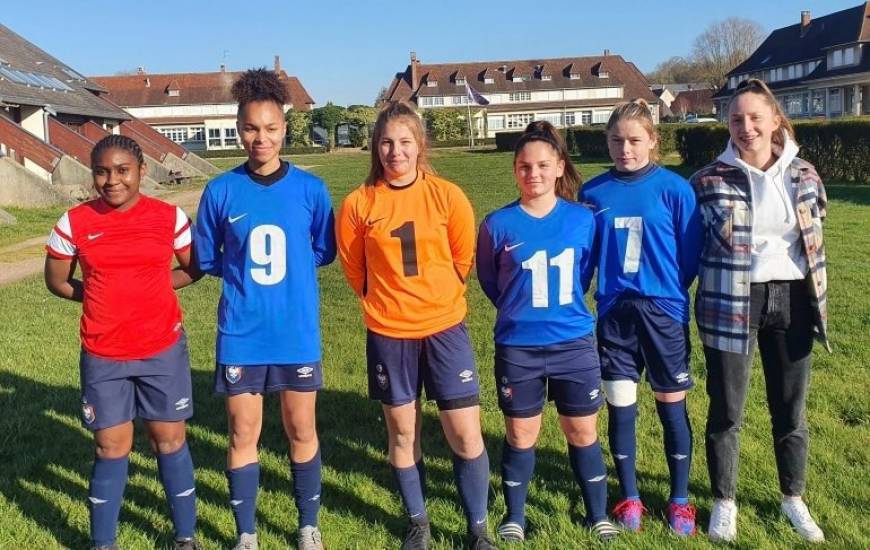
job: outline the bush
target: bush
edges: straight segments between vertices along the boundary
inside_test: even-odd
[[[196,155],[204,159],[216,158],[246,157],[246,152],[240,148],[238,149],[210,150],[211,151],[191,151]],[[309,154],[326,152],[325,147],[313,146],[305,147],[286,147],[281,149],[280,154],[284,155]]]
[[[437,141],[430,141],[429,146],[431,148],[463,147],[469,146],[469,138],[463,138],[461,139],[457,139]],[[487,138],[476,138],[474,139],[475,147],[482,146],[491,145],[494,140]]]
[[[675,132],[675,139],[676,149],[685,163],[691,166],[700,167],[712,162],[724,150],[729,138],[728,130],[724,125],[700,124],[693,125],[682,125]]]

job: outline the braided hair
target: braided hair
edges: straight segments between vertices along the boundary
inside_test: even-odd
[[[137,164],[141,166],[145,163],[144,156],[141,148],[137,142],[129,137],[121,135],[112,134],[101,139],[93,148],[91,152],[91,166],[95,165],[102,154],[109,149],[117,148],[128,152],[137,160]]]

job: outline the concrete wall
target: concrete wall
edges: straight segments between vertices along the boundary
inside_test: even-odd
[[[186,162],[203,173],[210,176],[219,174],[220,170],[209,161],[200,157],[193,153],[188,153],[184,160]]]
[[[52,184],[61,193],[76,201],[81,201],[86,200],[93,195],[93,183],[91,171],[88,167],[68,155],[64,155],[58,164],[52,175]]]
[[[57,187],[51,185],[16,162],[8,158],[0,158],[0,206],[12,206],[29,208],[50,206],[64,204],[71,204],[75,202],[68,195],[64,195]]]
[[[170,169],[177,172],[181,172],[181,175],[193,177],[208,177],[209,174],[203,172],[184,160],[169,152],[164,159],[163,164]]]
[[[157,182],[166,182],[170,180],[169,176],[170,168],[166,165],[161,163],[152,157],[147,155],[143,155],[145,159],[148,177]]]

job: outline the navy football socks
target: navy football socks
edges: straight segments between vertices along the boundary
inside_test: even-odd
[[[502,476],[502,486],[507,512],[505,522],[517,523],[525,529],[525,506],[530,482],[535,466],[535,446],[525,449],[518,449],[511,446],[508,442],[504,440],[503,445],[501,470]]]
[[[110,545],[114,543],[121,504],[127,480],[129,456],[115,459],[106,459],[95,457],[91,475],[88,495],[90,512],[91,536],[94,546]]]
[[[670,501],[681,504],[688,503],[688,487],[692,453],[692,434],[685,399],[678,402],[670,403],[656,402],[657,411],[663,427],[664,443],[670,475],[671,486]]]
[[[321,485],[321,455],[319,447],[314,457],[307,462],[299,463],[291,461],[291,470],[293,481],[293,489],[295,501],[299,515],[299,527],[318,525],[318,515],[320,507]]]
[[[622,407],[617,407],[608,403],[608,437],[621,492],[624,499],[639,499],[636,477],[636,429],[637,403]]]
[[[590,526],[607,517],[606,508],[607,493],[606,470],[599,442],[597,439],[593,444],[583,447],[576,447],[569,444],[568,448],[569,460],[577,482],[580,486],[586,510],[586,521]]]
[[[489,461],[486,449],[475,459],[463,459],[453,454],[453,466],[454,474],[463,509],[468,523],[468,533],[473,536],[479,536],[486,533],[487,508],[489,483]]]
[[[259,463],[255,462],[239,468],[227,470],[226,474],[229,484],[230,502],[235,521],[238,536],[244,533],[252,534],[256,533],[255,521],[256,503],[259,484]]]
[[[400,494],[406,510],[411,520],[417,523],[428,523],[428,518],[425,508],[423,493],[423,477],[420,472],[422,461],[416,464],[416,465],[404,468],[391,467],[397,482]]]
[[[180,449],[172,453],[157,455],[158,473],[166,495],[175,531],[175,540],[190,538],[194,536],[196,520],[196,502],[193,461],[186,441]]]

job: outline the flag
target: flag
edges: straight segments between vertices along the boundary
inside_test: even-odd
[[[483,96],[466,82],[465,84],[467,97],[469,102],[477,105],[484,106],[488,105],[490,102]]]

